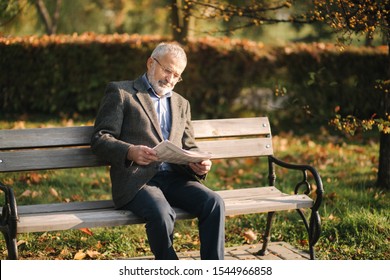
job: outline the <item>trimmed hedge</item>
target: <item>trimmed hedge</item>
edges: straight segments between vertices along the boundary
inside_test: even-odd
[[[204,38],[191,41],[185,47],[190,61],[183,75],[183,82],[177,85],[175,89],[191,101],[194,118],[218,118],[246,114],[264,114],[264,108],[250,107],[239,102],[244,89],[268,88],[285,94],[287,102],[277,111],[280,116],[298,119],[310,110],[314,119],[323,121],[333,114],[337,105],[342,111],[366,115],[376,111],[380,96],[372,92],[374,80],[385,79],[386,71],[387,48],[348,48],[341,53],[336,46],[321,44],[297,44],[280,47],[269,47],[259,43],[243,40]],[[133,79],[145,71],[146,60],[157,43],[167,38],[157,36],[121,35],[98,35],[89,33],[75,36],[65,35],[34,37],[0,38],[0,109],[2,113],[11,114],[34,113],[95,115],[107,83],[114,80]],[[246,98],[263,98],[252,95]]]

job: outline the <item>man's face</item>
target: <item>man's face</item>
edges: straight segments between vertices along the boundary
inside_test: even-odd
[[[162,96],[173,90],[174,86],[181,80],[181,75],[187,65],[183,62],[178,60],[170,55],[166,55],[158,58],[149,58],[147,62],[147,67],[148,71],[147,74],[149,81],[158,95]]]

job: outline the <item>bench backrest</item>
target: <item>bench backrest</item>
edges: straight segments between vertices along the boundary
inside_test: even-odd
[[[77,127],[47,128],[12,130],[0,130],[0,172],[22,171],[67,168],[89,167],[109,165],[92,154],[90,147],[90,142],[93,131],[93,126],[81,126]],[[271,131],[268,118],[264,117],[254,118],[219,119],[211,120],[197,120],[193,121],[195,136],[200,149],[213,154],[212,159],[264,156],[273,155]]]

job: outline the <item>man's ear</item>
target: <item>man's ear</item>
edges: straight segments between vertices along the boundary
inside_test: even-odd
[[[151,69],[153,61],[153,58],[149,57],[147,61],[147,70],[149,71]]]

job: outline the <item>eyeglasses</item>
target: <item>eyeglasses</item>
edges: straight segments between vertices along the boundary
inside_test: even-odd
[[[177,83],[182,81],[183,80],[181,76],[182,75],[180,75],[169,69],[164,67],[156,58],[152,57],[158,64],[164,72],[165,74],[171,76],[169,75],[173,75],[173,76]]]

